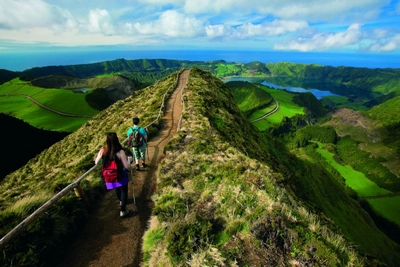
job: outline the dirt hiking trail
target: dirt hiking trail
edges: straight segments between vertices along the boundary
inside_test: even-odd
[[[134,183],[133,188],[136,201],[136,206],[133,201],[132,183],[129,184],[128,203],[127,207],[130,211],[130,214],[124,218],[119,217],[119,202],[115,195],[114,190],[107,191],[104,197],[98,202],[98,208],[91,213],[87,223],[75,241],[67,247],[66,247],[57,267],[104,266],[110,267],[115,266],[141,266],[142,256],[141,248],[143,235],[147,228],[153,205],[151,196],[156,189],[157,179],[157,170],[159,163],[164,156],[163,152],[165,147],[177,131],[179,121],[182,111],[182,105],[181,92],[188,82],[189,70],[184,70],[180,75],[178,84],[165,107],[165,114],[162,120],[162,128],[157,136],[150,136],[148,144],[149,159],[146,154],[146,162],[149,166],[140,169],[140,171],[133,170],[133,175]]]

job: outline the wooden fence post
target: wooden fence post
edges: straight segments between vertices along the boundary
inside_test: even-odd
[[[80,186],[79,184],[78,186],[74,188],[75,195],[80,198],[84,201],[85,205],[89,204],[88,203],[86,196],[84,192]]]

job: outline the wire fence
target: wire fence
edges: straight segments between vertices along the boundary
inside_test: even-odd
[[[50,199],[37,209],[25,219],[4,236],[0,239],[0,250],[2,250],[7,244],[27,227],[31,223],[49,208],[53,205],[60,199],[73,190],[74,190],[77,196],[81,195],[81,190],[79,185],[82,180],[93,171],[94,171],[99,164],[96,164],[92,167],[75,181],[67,186]],[[145,126],[146,128],[157,122],[160,118],[163,113],[163,110],[165,106],[165,99],[168,92],[172,89],[176,88],[179,82],[179,78],[184,69],[181,69],[178,73],[175,83],[168,88],[163,97],[157,118],[149,124]],[[122,144],[128,141],[128,137],[123,140]]]
[[[178,126],[177,129],[179,130],[181,126],[182,119],[183,113],[184,110],[185,112],[185,103],[183,95],[183,91],[186,86],[186,84],[185,84],[182,89],[181,92],[182,109],[182,113],[181,114],[178,122]]]

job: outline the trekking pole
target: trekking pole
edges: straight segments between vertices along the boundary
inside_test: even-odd
[[[147,156],[148,164],[150,163],[149,154],[148,147],[149,133],[147,127],[145,129],[147,135],[147,139],[145,140],[146,148],[146,152]]]
[[[132,189],[133,199],[134,204],[136,205],[134,190],[134,181],[132,168],[133,156],[132,158],[132,162],[130,164],[130,171],[132,182],[131,180],[132,185]]]
[[[146,142],[146,152],[148,161],[148,165],[150,162],[149,155],[148,146]]]

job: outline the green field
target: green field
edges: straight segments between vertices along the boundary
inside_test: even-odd
[[[375,197],[367,199],[368,202],[375,211],[378,214],[383,217],[400,225],[400,196],[387,197],[384,195],[392,194],[392,192],[388,190],[380,188],[380,187],[366,177],[363,173],[356,171],[351,167],[347,165],[345,166],[341,165],[336,162],[332,153],[325,149],[321,148],[317,148],[317,152],[318,152],[325,158],[328,163],[338,171],[345,180],[346,184],[355,191],[361,197]]]
[[[22,95],[26,95],[31,97],[43,105],[47,107],[63,113],[79,115],[94,116],[100,111],[91,108],[85,100],[85,94],[79,93],[75,93],[71,90],[57,89],[46,89],[33,86],[28,83],[17,79],[11,81],[0,85],[0,112],[20,119],[35,127],[47,130],[73,132],[89,119],[88,117],[73,117],[60,115],[45,109],[41,107]],[[16,96],[9,96],[11,95],[18,95]]]
[[[368,199],[369,204],[371,205],[374,210],[378,211],[377,213],[391,221],[395,222],[398,225],[400,225],[400,196],[395,196],[391,197],[387,197],[379,198]]]
[[[121,72],[114,72],[112,73],[107,73],[99,75],[96,75],[96,77],[104,78],[105,77],[113,77],[117,75],[121,75]]]
[[[355,110],[367,110],[367,107],[365,106],[364,105],[366,101],[367,100],[360,100],[352,102],[350,102],[348,97],[344,96],[324,96],[321,100],[322,103],[325,107],[325,105],[329,105],[329,101],[331,101],[335,104],[337,108],[349,108]]]
[[[321,148],[317,148],[317,152],[318,152],[325,158],[328,163],[338,171],[345,180],[347,185],[354,190],[355,190],[360,197],[364,197],[384,195],[392,193],[390,190],[383,189],[378,186],[373,182],[367,178],[364,174],[353,169],[351,166],[347,165],[343,166],[336,162],[334,158],[334,154],[325,149]]]
[[[216,72],[216,76],[219,77],[221,77],[230,76],[232,72],[237,72],[240,70],[235,66],[237,65],[227,64],[216,64],[216,68],[214,71]]]
[[[255,126],[261,131],[277,125],[281,123],[284,117],[292,117],[297,114],[304,114],[304,108],[299,106],[292,101],[294,94],[281,90],[272,89],[264,86],[260,87],[266,91],[270,93],[279,103],[279,110],[275,113],[273,115],[269,116],[264,119],[254,123]],[[272,108],[268,107],[253,113],[249,118],[251,121],[258,118],[272,110],[275,106],[274,102]]]

